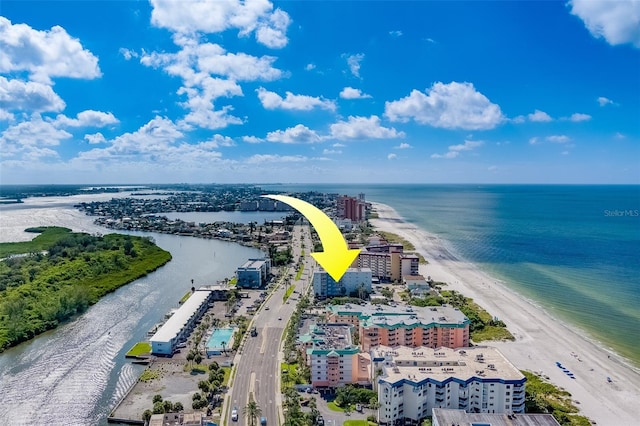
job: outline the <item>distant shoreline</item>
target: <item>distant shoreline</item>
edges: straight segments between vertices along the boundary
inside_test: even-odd
[[[540,371],[549,376],[553,383],[568,390],[574,400],[580,401],[581,412],[599,424],[610,425],[634,425],[636,420],[635,414],[637,402],[640,398],[640,371],[623,358],[586,337],[583,332],[554,318],[542,309],[472,264],[457,257],[447,250],[440,238],[423,230],[414,224],[407,222],[389,205],[371,202],[379,217],[370,221],[374,228],[394,233],[410,241],[430,264],[420,266],[420,273],[437,281],[448,282],[447,289],[457,290],[464,295],[472,298],[482,307],[505,322],[516,338],[516,342],[481,342],[488,345],[498,347],[517,368],[532,371]],[[553,364],[559,360],[577,374],[578,380],[570,380]],[[607,384],[607,376],[613,377],[613,383]],[[602,392],[605,386],[609,388],[610,392]],[[573,357],[571,353],[578,353],[579,357]]]

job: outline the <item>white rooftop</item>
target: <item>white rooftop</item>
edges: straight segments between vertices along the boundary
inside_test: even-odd
[[[211,293],[209,290],[198,290],[192,294],[154,335],[150,340],[160,342],[167,342],[176,337],[188,322],[189,320]]]

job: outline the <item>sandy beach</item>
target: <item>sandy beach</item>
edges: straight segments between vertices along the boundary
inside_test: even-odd
[[[542,373],[550,378],[551,382],[569,391],[583,414],[599,425],[616,426],[635,426],[640,424],[640,415],[637,411],[640,400],[640,372],[616,354],[605,349],[589,338],[581,330],[562,323],[537,306],[488,275],[472,264],[457,258],[448,251],[440,239],[407,222],[391,207],[383,204],[371,203],[380,218],[370,220],[371,224],[378,229],[398,234],[412,243],[430,264],[420,266],[420,272],[423,276],[448,283],[448,287],[474,299],[478,304],[505,322],[508,328],[516,338],[516,342],[489,342],[485,344],[497,347],[517,368]],[[557,360],[574,373],[577,379],[570,379],[556,364]],[[613,382],[607,381],[608,376]]]

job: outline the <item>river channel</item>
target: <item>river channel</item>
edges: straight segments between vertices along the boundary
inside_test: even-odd
[[[125,352],[136,342],[144,339],[148,330],[170,309],[177,306],[177,301],[191,286],[191,279],[198,285],[212,284],[231,275],[248,258],[261,255],[259,250],[227,242],[153,233],[136,232],[131,234],[152,236],[160,247],[171,252],[174,259],[156,271],[107,295],[76,319],[36,338],[0,354],[0,425],[50,424],[55,425],[104,425],[111,409],[137,379],[143,367],[134,365],[124,359]],[[66,205],[44,206],[27,206],[0,210],[2,241],[24,239],[17,230],[40,224],[66,226],[75,230],[108,233],[113,231],[95,226],[91,219],[74,210],[69,204],[71,200],[65,200]]]

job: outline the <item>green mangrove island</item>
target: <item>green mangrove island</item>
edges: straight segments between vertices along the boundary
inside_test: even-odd
[[[58,227],[28,228],[26,231],[40,234],[29,242],[0,243],[0,323],[0,352],[50,329],[84,311],[106,294],[151,272],[171,260],[171,254],[157,246],[151,238],[116,234],[97,236],[84,233],[73,233],[70,229]]]

